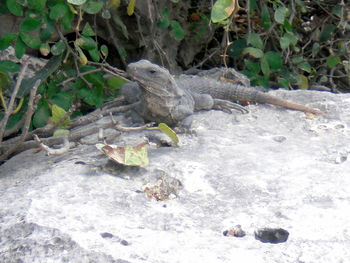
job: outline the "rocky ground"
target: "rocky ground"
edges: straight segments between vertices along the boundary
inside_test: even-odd
[[[147,262],[158,263],[193,262],[285,262],[324,263],[349,262],[350,254],[350,185],[349,144],[350,96],[308,91],[276,91],[275,95],[328,112],[323,116],[308,116],[303,113],[264,105],[251,105],[249,114],[229,114],[218,111],[199,112],[195,114],[193,126],[194,134],[180,134],[180,147],[151,147],[149,151],[150,165],[143,168],[118,166],[107,162],[107,158],[92,144],[82,144],[59,156],[46,156],[44,152],[35,153],[30,150],[17,155],[0,167],[0,262]],[[289,232],[288,240],[280,243],[264,243],[254,237],[254,232],[263,228],[281,228]],[[122,133],[114,140],[114,144],[139,143],[144,136],[143,132]],[[233,229],[239,224],[246,235],[242,237],[224,236],[223,232]],[[85,142],[94,142],[98,135],[86,138]]]

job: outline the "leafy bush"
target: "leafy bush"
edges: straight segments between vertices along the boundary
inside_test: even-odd
[[[293,1],[260,1],[252,0],[245,2],[251,4],[244,10],[240,9],[237,0],[217,0],[212,10],[211,17],[213,22],[220,23],[224,25],[228,38],[234,34],[236,38],[231,42],[227,42],[227,55],[234,60],[236,65],[241,65],[241,69],[251,80],[253,85],[262,85],[268,87],[272,84],[289,88],[297,86],[302,89],[310,88],[309,82],[321,84],[333,84],[331,88],[335,90],[334,78],[343,77],[348,84],[343,86],[348,86],[349,81],[345,76],[349,74],[349,56],[347,32],[350,28],[350,24],[345,18],[349,9],[344,3],[338,4],[339,1],[312,1],[308,2],[299,0]],[[336,77],[334,72],[338,72]]]

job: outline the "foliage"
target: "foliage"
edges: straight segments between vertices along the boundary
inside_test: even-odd
[[[182,28],[180,24],[175,20],[171,20],[169,11],[166,7],[162,12],[162,16],[160,21],[157,24],[158,27],[163,28],[168,28],[170,27],[172,33],[175,39],[180,41],[180,40],[184,39],[185,35],[185,33]]]
[[[80,114],[100,106],[106,101],[111,100],[117,96],[119,88],[125,81],[121,80],[117,81],[105,80],[99,66],[95,65],[87,65],[89,60],[96,62],[104,62],[108,55],[108,46],[98,44],[95,31],[91,25],[83,20],[84,13],[95,14],[108,10],[108,1],[78,0],[30,0],[26,1],[18,0],[0,0],[1,12],[22,17],[18,32],[10,32],[0,38],[0,50],[4,50],[11,45],[15,48],[15,54],[19,59],[25,54],[28,48],[39,50],[43,56],[53,56],[46,67],[34,78],[23,82],[17,96],[19,98],[26,98],[35,81],[39,78],[43,81],[38,91],[42,97],[33,116],[32,129],[44,126],[53,118],[54,123],[58,121],[56,116],[60,116],[78,102],[83,102],[85,110],[77,111],[75,115]],[[0,61],[0,91],[10,88],[15,84],[10,82],[10,74],[19,70],[19,66],[11,61]],[[76,39],[70,42],[63,36],[62,31],[72,31],[76,33]],[[12,115],[8,126],[13,126],[16,121],[20,120],[22,116]],[[6,103],[1,92],[1,107],[6,111]],[[131,1],[128,12],[133,13],[135,1]],[[68,126],[70,120],[67,120],[62,126]],[[25,108],[18,114],[25,115]],[[79,29],[80,23],[82,27],[81,33]]]
[[[346,6],[324,1],[317,1],[307,2],[299,0],[285,1],[261,1],[251,0],[245,3],[250,3],[243,12],[238,12],[238,0],[218,0],[213,7],[211,18],[213,22],[222,24],[229,37],[235,34],[235,39],[227,44],[227,55],[234,60],[236,65],[242,65],[242,72],[250,78],[253,85],[262,85],[268,87],[275,83],[286,88],[297,87],[304,89],[309,89],[309,80],[322,84],[330,83],[332,76],[331,72],[338,70],[345,75],[349,74],[349,51],[345,51],[349,41],[344,33],[350,29],[349,22],[345,22]],[[329,77],[321,73],[329,70]],[[248,28],[240,29],[247,24]]]

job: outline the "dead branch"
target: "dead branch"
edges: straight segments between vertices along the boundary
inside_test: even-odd
[[[60,155],[68,151],[70,147],[70,144],[67,136],[64,136],[63,139],[63,145],[61,148],[57,149],[53,149],[43,143],[38,136],[34,134],[34,136],[33,136],[35,140],[38,144],[41,149],[47,152],[47,155]]]
[[[28,108],[26,113],[26,117],[24,123],[24,127],[21,135],[16,138],[17,139],[15,144],[11,144],[9,149],[5,151],[6,152],[1,155],[0,156],[0,161],[6,160],[8,156],[15,152],[20,146],[26,138],[29,128],[33,113],[34,113],[37,104],[40,98],[40,95],[36,95],[36,93],[37,89],[40,84],[41,80],[40,79],[35,82],[35,84],[31,90],[28,104]]]
[[[25,74],[25,72],[27,68],[29,62],[28,58],[23,61],[23,65],[18,77],[14,90],[12,93],[9,104],[6,111],[4,116],[0,123],[0,143],[1,143],[4,136],[4,132],[9,118],[13,111],[14,103],[18,92]]]

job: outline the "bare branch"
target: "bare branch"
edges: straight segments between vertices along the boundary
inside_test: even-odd
[[[23,79],[29,62],[28,58],[23,61],[23,66],[19,74],[14,90],[12,93],[10,101],[7,109],[3,118],[0,123],[0,144],[2,141],[3,137],[6,126],[9,118],[12,113],[15,100],[21,84]]]

